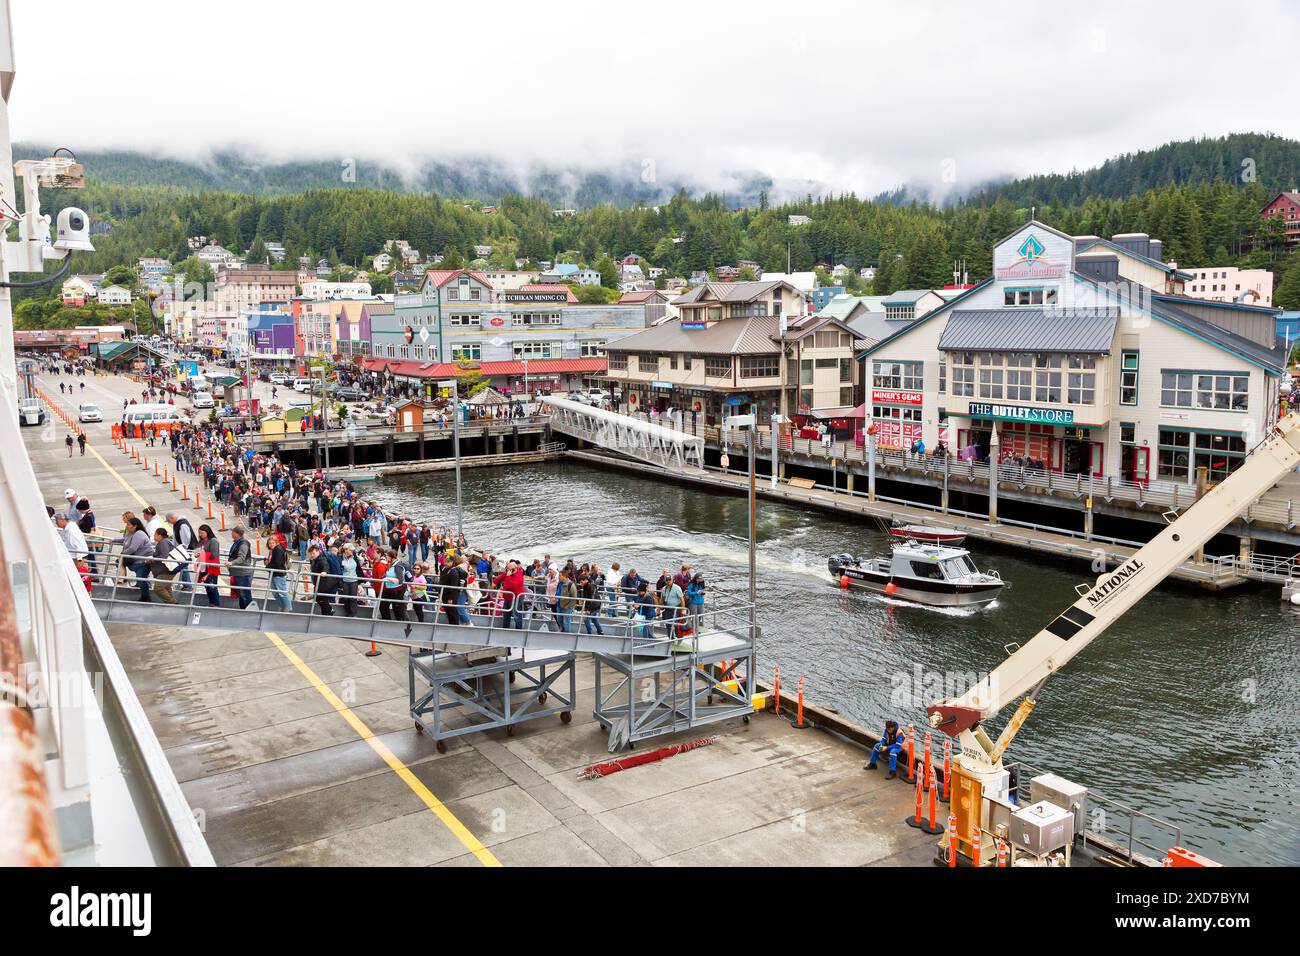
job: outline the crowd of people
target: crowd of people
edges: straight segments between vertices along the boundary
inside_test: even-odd
[[[362,495],[352,483],[255,449],[239,427],[203,421],[176,425],[156,438],[169,444],[175,472],[192,475],[212,499],[231,509],[237,521],[226,542],[210,521],[196,526],[175,510],[159,515],[153,507],[122,513],[120,528],[109,533],[100,525],[87,498],[68,488],[63,508],[49,510],[88,587],[97,581],[137,588],[138,600],[178,603],[177,592],[200,590],[209,606],[254,607],[260,597],[270,610],[294,611],[295,601],[312,600],[317,614],[355,616],[365,612],[392,621],[436,621],[441,611],[453,625],[493,624],[521,628],[540,614],[552,629],[601,634],[611,618],[625,618],[647,635],[656,621],[682,632],[691,630],[704,610],[705,578],[685,564],[675,574],[666,569],[653,582],[614,562],[608,572],[598,563],[556,562],[548,555],[525,562],[470,548],[465,536],[391,510]],[[111,548],[111,563],[102,555]]]

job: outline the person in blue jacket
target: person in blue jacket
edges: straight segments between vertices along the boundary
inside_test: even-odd
[[[684,595],[688,613],[688,619],[694,629],[698,632],[702,624],[705,598],[705,581],[702,573],[697,573],[688,584]]]
[[[888,751],[888,764],[889,768],[888,779],[896,778],[898,757],[905,745],[905,737],[896,721],[890,720],[886,722],[882,737],[872,750],[870,761],[863,768],[871,771],[877,769],[877,760],[882,750]]]

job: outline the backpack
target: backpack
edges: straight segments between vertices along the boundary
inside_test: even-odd
[[[95,516],[93,511],[87,511],[77,522],[78,527],[85,535],[92,532],[97,528]]]

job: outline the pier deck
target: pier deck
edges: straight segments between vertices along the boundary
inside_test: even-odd
[[[578,769],[607,758],[607,737],[593,721],[594,661],[579,659],[578,704],[572,724],[546,720],[449,741],[445,754],[415,730],[408,707],[406,652],[393,647],[370,659],[357,641],[311,634],[109,625],[109,632],[218,863],[229,865],[330,864],[444,865],[829,864],[921,865],[932,859],[934,839],[903,824],[915,797],[910,786],[863,770],[864,749],[829,732],[794,730],[784,719],[764,713],[715,725],[716,744],[593,781],[578,780]],[[62,440],[66,429],[27,428],[26,447],[48,503],[58,505],[69,486],[89,498],[103,528],[115,528],[126,508],[139,512],[145,503],[198,517],[179,495],[113,448],[105,426],[87,426],[92,441],[85,457],[68,458]],[[658,747],[702,735],[690,732],[653,741]],[[106,387],[98,378],[86,390]]]

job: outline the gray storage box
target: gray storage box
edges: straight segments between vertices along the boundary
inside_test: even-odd
[[[1073,839],[1074,817],[1072,813],[1049,802],[1043,801],[1017,811],[1011,818],[1011,842],[1020,850],[1040,857],[1070,845]]]
[[[1074,816],[1074,834],[1078,835],[1085,831],[1087,824],[1087,805],[1088,789],[1084,787],[1053,774],[1048,773],[1032,778],[1030,785],[1030,804],[1047,801],[1061,808],[1072,812]]]

